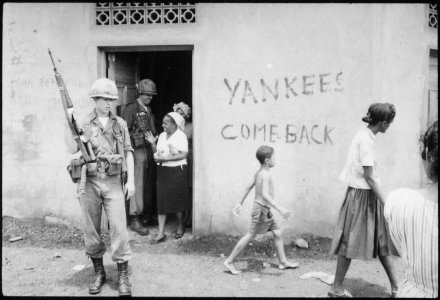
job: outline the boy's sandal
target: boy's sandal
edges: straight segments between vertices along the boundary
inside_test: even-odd
[[[341,294],[337,294],[331,291],[328,292],[328,297],[333,298],[353,298],[353,297],[350,292],[345,289],[344,288],[344,292]]]

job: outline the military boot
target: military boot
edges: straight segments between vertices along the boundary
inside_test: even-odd
[[[106,276],[103,263],[103,259],[102,257],[100,258],[91,258],[93,263],[95,272],[95,276],[94,280],[89,286],[89,293],[92,294],[96,294],[101,292],[103,284],[104,284],[106,277]]]
[[[147,228],[143,227],[140,220],[140,216],[136,215],[135,215],[132,220],[130,226],[130,228],[131,230],[136,232],[141,235],[148,235],[149,231]]]
[[[119,296],[131,296],[131,286],[129,282],[128,273],[128,261],[126,261],[122,263],[117,263],[118,270],[118,274],[119,280],[118,278],[119,292]]]

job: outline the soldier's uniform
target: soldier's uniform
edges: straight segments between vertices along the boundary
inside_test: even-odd
[[[157,215],[156,209],[155,194],[156,181],[155,177],[156,173],[156,164],[154,163],[153,152],[151,145],[145,138],[145,132],[150,131],[153,135],[157,134],[155,123],[155,118],[149,106],[141,105],[140,100],[138,99],[133,103],[129,103],[121,115],[127,123],[132,145],[134,149],[134,168],[135,190],[135,195],[130,198],[129,215],[132,216],[131,224],[131,228],[141,234],[145,234],[148,231],[141,228],[140,216],[142,215],[146,218],[150,218]],[[144,79],[139,84],[139,92],[146,93],[152,95],[156,94],[156,89],[154,83],[148,79]]]
[[[133,151],[130,141],[126,122],[121,118],[114,115],[110,112],[109,120],[105,128],[103,128],[97,117],[96,112],[92,111],[82,123],[81,127],[84,131],[85,136],[89,138],[92,145],[93,151],[99,162],[89,164],[87,174],[87,180],[85,188],[85,193],[80,198],[80,203],[84,218],[85,224],[85,238],[86,254],[93,258],[102,257],[106,250],[104,242],[100,239],[102,209],[104,209],[109,222],[110,229],[112,260],[116,262],[121,262],[128,261],[131,257],[132,253],[128,241],[128,236],[126,228],[125,207],[125,197],[123,193],[121,179],[121,154],[117,154],[117,148],[116,143],[121,142],[123,146],[124,151]],[[121,135],[120,142],[116,136],[119,131]]]
[[[106,247],[101,238],[101,218],[103,208],[108,220],[110,229],[112,261],[117,262],[119,282],[119,296],[126,296],[131,295],[131,287],[128,277],[128,262],[132,255],[127,233],[125,211],[125,197],[122,182],[123,173],[126,169],[125,158],[128,151],[133,153],[126,122],[109,111],[108,120],[104,128],[101,123],[95,109],[83,119],[79,124],[91,146],[92,151],[97,160],[85,163],[84,157],[73,159],[68,168],[75,182],[79,181],[78,170],[85,170],[84,163],[87,171],[84,189],[78,185],[79,201],[83,217],[83,229],[86,253],[92,260],[95,271],[94,281],[89,285],[89,294],[96,294],[101,292],[106,276],[102,258],[106,251]],[[95,81],[90,92],[91,98],[107,101],[118,99],[118,91],[114,82],[106,78],[102,78]]]

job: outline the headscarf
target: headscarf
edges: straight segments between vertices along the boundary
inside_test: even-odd
[[[171,112],[166,115],[168,115],[173,118],[177,125],[177,127],[183,131],[184,131],[185,125],[185,121],[184,119],[179,113],[175,112]]]
[[[191,109],[189,105],[188,105],[183,102],[179,102],[181,103],[175,104],[173,105],[173,109],[175,112],[180,108],[183,112],[186,118],[188,118],[191,113]]]

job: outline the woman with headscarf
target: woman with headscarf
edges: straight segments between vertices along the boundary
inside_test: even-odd
[[[158,165],[157,170],[157,204],[159,227],[159,232],[157,236],[151,243],[154,244],[162,242],[166,240],[165,229],[166,215],[172,213],[177,213],[178,228],[174,235],[175,240],[183,236],[185,229],[183,222],[183,212],[188,209],[188,192],[187,175],[188,169],[187,165],[188,141],[186,136],[183,131],[185,122],[182,116],[175,112],[169,112],[163,119],[162,126],[164,130],[157,138],[148,132],[146,137],[152,146],[154,152],[154,159]],[[155,144],[157,139],[157,145]]]
[[[193,128],[191,120],[191,110],[190,106],[183,102],[173,105],[173,110],[181,115],[185,119],[184,132],[186,134],[188,141],[188,154],[187,158],[188,170],[188,175],[189,197],[189,208],[184,214],[184,218],[183,222],[187,227],[191,227],[192,217],[191,218],[192,212],[192,179],[192,140]]]

